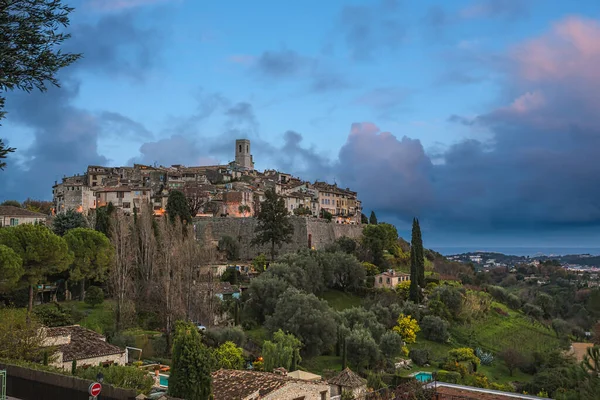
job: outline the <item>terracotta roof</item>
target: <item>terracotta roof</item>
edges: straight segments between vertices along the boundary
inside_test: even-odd
[[[428,388],[435,387],[435,391],[437,395],[436,399],[445,400],[511,400],[520,399],[524,400],[535,399],[543,399],[540,397],[520,394],[518,393],[505,392],[494,390],[477,388],[473,387],[436,382],[427,385]]]
[[[82,327],[77,324],[72,326],[56,327],[47,329],[47,337],[53,337],[70,335],[70,343],[58,346],[58,350],[63,353],[63,361],[65,362],[103,356],[124,353],[124,350],[117,346],[107,343],[105,337],[91,330]]]
[[[228,370],[220,369],[212,374],[212,380],[214,400],[240,400],[245,398],[254,393],[258,392],[261,397],[281,388],[290,380],[283,376],[271,373],[239,370]]]
[[[362,378],[348,368],[339,373],[339,374],[328,380],[328,383],[334,385],[352,388],[356,388],[361,386],[366,385],[366,380]]]
[[[13,217],[19,217],[42,218],[47,218],[47,215],[40,213],[31,211],[24,208],[13,206],[0,206],[0,216]]]
[[[410,274],[408,274],[400,272],[392,271],[393,272],[386,271],[377,275],[378,276],[384,276],[395,277],[406,276],[410,276]]]

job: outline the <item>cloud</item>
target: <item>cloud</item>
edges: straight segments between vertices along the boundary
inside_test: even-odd
[[[160,3],[174,3],[180,0],[90,0],[87,4],[92,8],[99,11],[118,11],[130,9],[145,6],[152,5]]]
[[[362,61],[371,60],[380,49],[396,50],[402,42],[406,34],[405,24],[401,19],[401,11],[398,2],[393,0],[383,0],[374,5],[365,6],[347,5],[341,11],[339,27],[344,37],[351,58],[356,61]]]
[[[33,135],[33,142],[29,148],[19,148],[14,156],[23,159],[22,165],[11,164],[5,173],[0,174],[1,199],[14,198],[22,200],[25,196],[48,198],[51,192],[50,184],[66,175],[80,173],[90,164],[106,164],[109,160],[99,152],[98,143],[100,136],[108,134],[117,134],[127,137],[149,137],[150,133],[141,125],[120,114],[106,111],[91,111],[75,105],[80,89],[80,73],[91,73],[137,80],[155,66],[160,52],[160,43],[156,41],[158,33],[152,30],[142,30],[137,26],[135,17],[130,12],[117,15],[105,15],[94,24],[77,24],[76,17],[72,28],[73,38],[65,43],[64,52],[84,52],[84,58],[59,72],[58,76],[62,88],[50,87],[46,93],[34,92],[30,93],[14,92],[7,96],[8,123],[27,128]]]
[[[409,94],[407,89],[399,87],[379,87],[371,90],[359,96],[354,102],[357,104],[366,106],[374,110],[383,116],[388,115],[389,112],[396,111],[400,105],[404,104]]]
[[[528,7],[531,0],[477,0],[468,6],[459,11],[459,16],[465,19],[482,18],[514,18],[526,16],[528,15]]]

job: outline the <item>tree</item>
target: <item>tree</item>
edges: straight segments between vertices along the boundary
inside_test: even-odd
[[[0,311],[0,337],[0,359],[18,359],[30,361],[38,361],[41,354],[41,349],[45,336],[40,324],[35,317],[29,320],[29,315],[24,309],[2,308]]]
[[[87,228],[75,228],[68,231],[64,237],[70,250],[74,256],[73,262],[70,267],[69,279],[74,282],[81,282],[81,292],[80,299],[85,301],[85,286],[86,280],[102,281],[107,278],[108,271],[113,262],[114,253],[109,239],[103,233]]]
[[[191,224],[192,218],[187,200],[183,192],[175,190],[171,190],[169,194],[167,202],[166,211],[170,221],[173,223],[178,216],[180,220],[183,223]]]
[[[64,239],[54,234],[46,227],[41,225],[23,224],[15,227],[0,229],[0,243],[12,249],[22,260],[24,272],[20,280],[23,285],[29,286],[29,299],[28,312],[30,315],[33,308],[34,288],[48,276],[62,272],[67,269],[73,258]]]
[[[114,212],[115,208],[111,201],[108,205],[100,207],[96,209],[96,216],[94,229],[104,234],[111,239],[111,218]]]
[[[415,246],[411,246],[410,251],[410,261],[411,259],[410,268],[410,278],[409,295],[409,299],[417,305],[420,301],[420,292],[418,284],[418,274],[416,256],[416,251]]]
[[[311,212],[310,208],[303,206],[299,206],[301,207],[298,207],[293,210],[293,214],[299,216],[308,216],[312,215],[312,210]]]
[[[28,198],[23,202],[22,206],[28,210],[41,213],[47,215],[51,213],[54,204],[50,201],[39,200],[35,200],[30,198]]]
[[[104,294],[103,290],[99,287],[97,286],[91,286],[88,290],[85,299],[85,303],[93,307],[94,307],[103,303],[104,301]]]
[[[218,245],[218,249],[221,251],[225,251],[227,256],[227,260],[232,261],[239,260],[240,256],[240,246],[238,242],[230,236],[226,235],[219,240]]]
[[[36,88],[41,91],[47,91],[46,82],[59,86],[58,81],[55,76],[59,69],[69,65],[79,58],[79,54],[63,53],[60,49],[61,44],[71,36],[61,32],[62,27],[66,27],[69,23],[69,15],[73,9],[63,4],[58,0],[15,0],[2,2],[0,6],[0,69],[1,73],[0,86],[0,92],[17,89],[29,92]],[[16,149],[8,147],[0,139],[0,169],[4,168],[6,164],[3,160]],[[5,116],[4,108],[5,98],[0,95],[0,120]]]
[[[503,361],[505,365],[509,371],[510,376],[514,376],[513,375],[514,370],[522,365],[524,361],[523,357],[520,351],[514,348],[510,347],[506,348],[500,352],[499,356]]]
[[[347,358],[349,363],[355,368],[362,370],[375,366],[381,355],[377,344],[369,331],[363,328],[353,330],[346,338]]]
[[[282,244],[291,242],[294,228],[288,216],[288,212],[283,199],[277,195],[273,188],[265,192],[265,201],[261,202],[260,210],[257,217],[258,221],[255,231],[256,235],[252,242],[253,245],[263,245],[269,243],[271,244],[271,260],[275,259],[275,246],[277,245],[281,248]]]
[[[102,366],[89,366],[77,369],[76,374],[79,377],[91,381],[95,381],[98,374],[102,372],[104,384],[109,384],[119,388],[131,389],[135,389],[138,393],[149,394],[154,384],[154,379],[148,374],[146,370],[140,369],[133,366],[117,365],[114,364],[108,367]]]
[[[117,331],[121,331],[123,323],[123,317],[126,303],[133,287],[133,278],[136,254],[135,249],[135,238],[133,229],[129,224],[126,216],[119,213],[115,213],[110,220],[110,237],[114,252],[114,262],[109,275],[110,286],[116,301],[116,310],[115,314]]]
[[[426,339],[442,343],[445,343],[449,339],[448,326],[449,326],[448,322],[439,317],[430,315],[424,317],[420,324],[421,331]]]
[[[553,329],[557,336],[557,337],[566,336],[571,332],[571,324],[564,320],[559,318],[555,319],[553,319],[551,324]]]
[[[367,329],[375,340],[378,342],[385,331],[385,327],[378,321],[377,315],[370,311],[362,307],[352,307],[344,310],[339,313],[344,322],[344,325],[351,330],[362,328]]]
[[[379,345],[382,354],[387,358],[393,358],[398,356],[402,353],[403,342],[402,338],[397,332],[393,331],[388,331],[382,335]]]
[[[17,149],[6,146],[1,138],[0,140],[0,170],[4,170],[6,166],[6,162],[2,160],[6,159],[9,153],[12,153]],[[0,107],[4,100],[5,99],[0,99]]]
[[[212,391],[211,384],[211,359],[210,352],[202,342],[200,335],[196,327],[190,323],[178,322],[176,326],[176,331],[173,343],[173,355],[171,373],[169,379],[169,393],[171,396],[189,400],[208,400],[211,396]]]
[[[305,294],[291,287],[280,297],[272,316],[268,317],[265,325],[272,333],[280,329],[295,335],[304,345],[304,350],[307,355],[317,355],[333,347],[336,341],[337,331],[335,314],[331,309],[326,301],[318,298],[313,294]]]
[[[264,371],[271,372],[277,368],[282,367],[291,372],[294,360],[297,364],[301,359],[299,352],[302,346],[302,342],[293,335],[285,333],[280,329],[273,334],[273,341],[264,341],[262,349],[262,354],[264,362]]]
[[[183,192],[187,200],[188,205],[190,213],[192,217],[196,216],[202,209],[206,205],[209,200],[209,193],[200,186],[194,183],[188,183],[183,187]]]
[[[411,252],[411,271],[413,270],[413,263],[415,264],[414,269],[415,275],[417,279],[416,284],[421,288],[425,288],[424,261],[424,253],[421,232],[418,219],[414,218],[413,221],[412,231],[411,246],[411,251],[414,247],[414,257]],[[412,282],[412,276],[411,279]]]
[[[367,216],[363,213],[361,213],[361,224],[368,224],[369,222],[369,220]]]
[[[5,291],[9,291],[14,288],[15,288],[24,273],[22,258],[10,247],[0,244],[0,292]]]
[[[257,322],[261,323],[265,321],[265,317],[274,313],[280,297],[290,286],[287,282],[278,276],[275,276],[265,273],[251,280],[248,290],[249,298],[245,306],[253,315]]]
[[[243,349],[236,346],[236,344],[230,341],[227,341],[214,350],[214,355],[216,367],[215,369],[243,369],[245,362],[243,355]]]
[[[393,331],[397,332],[402,338],[406,343],[416,343],[416,335],[420,330],[418,322],[409,315],[400,314],[397,321],[397,325],[393,327]]]
[[[333,214],[328,211],[325,209],[321,209],[321,218],[326,220],[329,222],[331,222],[333,218]]]
[[[60,236],[64,236],[69,230],[77,228],[86,228],[88,224],[83,214],[72,209],[68,209],[65,213],[61,213],[56,216],[53,222],[53,232]]]
[[[369,219],[369,224],[376,225],[378,224],[377,218],[375,212],[373,211],[372,210]]]
[[[0,205],[5,206],[11,206],[15,207],[22,208],[22,206],[18,201],[14,200],[7,200],[0,204]]]

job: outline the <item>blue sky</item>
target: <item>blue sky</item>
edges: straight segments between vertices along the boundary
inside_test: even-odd
[[[420,216],[430,245],[593,245],[600,237],[599,167],[595,165],[593,148],[600,143],[600,122],[593,93],[600,85],[600,76],[593,67],[600,58],[600,6],[596,1],[486,0],[444,1],[230,1],[206,2],[187,0],[82,0],[68,2],[74,6],[66,50],[83,53],[83,60],[59,73],[63,88],[40,94],[9,93],[7,97],[7,116],[0,133],[17,151],[0,177],[0,199],[51,198],[51,185],[63,176],[83,172],[87,164],[125,165],[135,162],[194,165],[230,161],[235,137],[251,138],[257,168],[279,168],[309,179],[329,179],[358,190],[367,211],[373,209],[404,232],[413,216]]]

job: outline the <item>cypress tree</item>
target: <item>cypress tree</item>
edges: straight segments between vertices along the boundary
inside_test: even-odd
[[[209,400],[212,391],[211,382],[211,361],[209,351],[202,342],[200,335],[197,329],[193,324],[189,323],[178,322],[173,347],[173,362],[171,372],[169,379],[169,394],[174,397],[183,398],[190,400]]]
[[[72,375],[75,375],[76,374],[77,366],[77,361],[74,359],[72,362],[71,371]]]
[[[410,253],[411,258],[410,269],[410,276],[409,299],[417,304],[420,300],[419,289],[419,280],[418,259],[417,261],[418,253],[417,237],[418,235],[417,231],[418,229],[417,220],[413,219],[412,233]]]
[[[374,211],[371,211],[370,217],[369,220],[369,224],[377,225],[378,223],[376,215]]]
[[[424,252],[422,238],[419,221],[416,219],[415,229],[416,237],[414,240],[415,241],[416,249],[415,253],[416,259],[417,270],[418,284],[421,288],[425,288],[424,259]]]
[[[189,208],[188,202],[183,192],[175,190],[171,190],[169,194],[167,202],[166,211],[170,221],[173,223],[178,216],[182,223],[188,223],[188,224],[192,222],[192,217]]]

